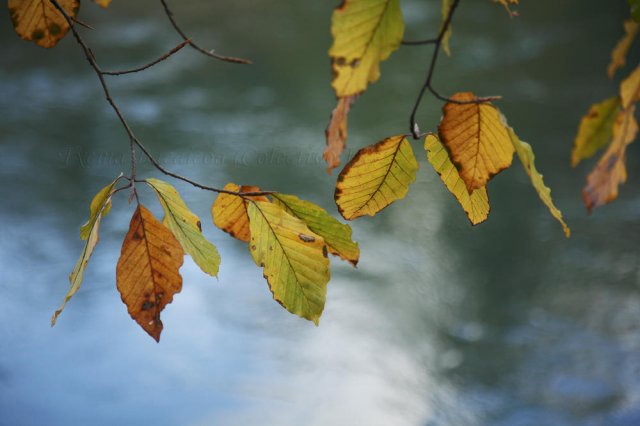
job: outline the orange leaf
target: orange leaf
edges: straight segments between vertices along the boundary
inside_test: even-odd
[[[213,222],[219,228],[239,240],[246,242],[250,241],[249,217],[248,217],[246,201],[240,197],[232,194],[220,193],[216,199],[212,207]],[[253,186],[240,186],[233,183],[228,183],[223,189],[235,192],[259,192],[260,188]],[[263,196],[250,197],[257,201],[269,201],[267,197]]]
[[[452,160],[458,169],[467,189],[470,194],[475,190],[484,187],[493,176],[511,165],[514,151],[507,129],[503,123],[498,109],[488,103],[471,103],[465,104],[447,103],[443,108],[444,115],[439,127],[440,138],[450,152]],[[471,101],[477,98],[471,92],[455,94],[452,99],[459,101]]]
[[[49,0],[8,0],[8,6],[15,30],[20,37],[28,41],[33,41],[40,46],[46,48],[54,47],[65,35],[69,29],[69,26],[66,19],[55,7]],[[78,0],[58,0],[59,4],[67,13],[70,17],[75,18],[80,5]]]
[[[583,201],[590,212],[594,207],[599,207],[616,199],[618,194],[618,186],[626,181],[627,177],[625,162],[625,154],[627,145],[634,141],[637,135],[638,129],[638,124],[634,116],[635,107],[633,106],[625,110],[621,111],[618,115],[614,124],[612,140],[607,150],[600,159],[596,166],[587,178],[587,183],[582,192]]]
[[[330,175],[333,169],[340,165],[340,157],[346,146],[347,134],[347,119],[350,108],[357,96],[348,96],[343,98],[339,98],[336,108],[332,112],[330,121],[325,131],[326,143],[327,147],[324,151],[323,156],[328,165],[327,171]]]
[[[173,295],[181,291],[182,283],[182,278],[179,273],[184,257],[183,249],[170,230],[155,218],[144,206],[139,204],[132,217],[129,230],[124,240],[116,271],[117,287],[121,295],[122,301],[127,305],[129,314],[150,336],[159,341],[163,325],[160,318],[160,314],[164,307],[173,300]]]
[[[613,78],[616,71],[624,66],[626,62],[626,55],[638,31],[639,27],[638,23],[631,19],[624,21],[625,35],[620,39],[611,53],[611,61],[608,67],[607,72],[609,78]]]

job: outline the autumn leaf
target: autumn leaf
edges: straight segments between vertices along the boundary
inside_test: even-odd
[[[545,185],[543,179],[543,175],[535,168],[535,156],[530,145],[525,142],[521,141],[515,133],[512,128],[508,127],[509,135],[518,156],[526,172],[530,178],[533,186],[542,202],[546,205],[553,217],[560,223],[567,238],[570,238],[570,229],[566,224],[563,219],[561,211],[555,206],[551,197],[551,189]]]
[[[425,138],[424,148],[427,153],[428,160],[440,177],[447,188],[455,197],[467,215],[470,222],[474,225],[484,222],[488,217],[490,210],[488,195],[485,187],[474,190],[470,195],[457,170],[449,158],[449,154],[436,135],[428,134]]]
[[[620,84],[620,95],[622,102],[622,106],[625,110],[633,103],[637,102],[640,98],[640,65]]]
[[[338,256],[356,266],[359,259],[360,251],[357,243],[352,241],[351,237],[352,231],[349,225],[343,224],[328,214],[325,210],[313,203],[299,199],[297,196],[276,193],[271,195],[274,204],[278,205],[291,215],[303,221],[310,230],[324,239],[330,253]]]
[[[247,212],[247,208],[246,201],[242,198],[233,194],[220,193],[217,197],[212,207],[212,215],[214,224],[220,229],[237,239],[246,242],[250,240],[249,218]],[[240,186],[233,183],[228,183],[224,188],[224,190],[235,192],[259,192],[260,188],[253,186]],[[270,201],[264,196],[255,196],[250,199],[261,201]]]
[[[330,276],[326,245],[322,237],[314,233],[299,219],[289,214],[281,207],[273,203],[261,201],[249,201],[248,206],[251,237],[249,248],[255,263],[264,269],[263,273],[275,300],[291,313],[312,321],[317,325],[325,304],[326,286]]]
[[[439,127],[440,138],[450,153],[452,161],[456,165],[469,193],[476,189],[485,187],[491,178],[498,173],[511,165],[514,151],[508,132],[501,119],[499,110],[488,103],[473,103],[459,104],[448,102],[443,108],[444,115]],[[454,94],[451,99],[458,101],[471,101],[476,99],[472,92]]]
[[[618,194],[618,186],[626,181],[627,177],[625,162],[626,147],[635,140],[638,132],[638,124],[634,116],[635,106],[631,107],[619,112],[614,123],[612,141],[607,149],[587,178],[587,183],[582,192],[582,197],[588,211],[615,200]]]
[[[588,113],[582,119],[579,126],[578,133],[574,141],[571,163],[574,168],[579,162],[592,156],[600,149],[607,145],[611,139],[613,125],[620,108],[620,100],[617,96],[605,100],[599,103],[592,105]]]
[[[410,184],[415,181],[416,173],[419,167],[410,144],[404,135],[400,135],[387,138],[373,145],[361,149],[344,168],[339,176],[335,191],[335,200],[341,214],[345,219],[350,220],[366,215],[372,216],[395,201],[406,196]]]
[[[380,75],[379,64],[400,46],[404,32],[404,24],[400,7],[399,0],[343,0],[342,4],[333,12],[331,30],[333,37],[333,43],[329,51],[334,73],[332,84],[338,98],[359,94],[367,89],[368,84],[377,81]]]
[[[626,56],[631,45],[638,32],[639,27],[638,23],[631,19],[625,21],[624,24],[625,35],[620,39],[611,53],[611,61],[608,66],[607,73],[609,78],[613,78],[616,71],[624,66],[626,62]]]
[[[15,30],[19,36],[25,40],[34,42],[40,46],[46,48],[54,47],[66,34],[69,29],[69,26],[64,16],[55,7],[49,0],[8,0],[8,6]],[[59,4],[67,13],[70,17],[76,18],[80,4],[78,0],[58,0]]]
[[[97,4],[104,8],[107,8],[110,4],[112,0],[95,0],[96,4]]]
[[[167,183],[157,179],[150,178],[145,181],[154,189],[165,212],[163,223],[173,234],[180,243],[185,252],[189,254],[202,271],[212,276],[217,276],[220,263],[220,256],[215,246],[204,238],[201,229],[201,223],[199,218],[189,210],[177,191],[174,187]]]
[[[443,49],[447,56],[451,56],[450,46],[449,45],[449,41],[452,35],[452,27],[450,23],[448,27],[442,37],[441,41],[441,45]],[[441,14],[442,20],[441,29],[443,25],[444,26],[453,2],[453,0],[442,0],[441,9]]]
[[[90,218],[81,228],[80,236],[82,240],[86,240],[82,252],[69,277],[70,286],[62,304],[55,312],[52,317],[51,324],[54,326],[58,317],[64,308],[66,304],[77,292],[82,284],[84,271],[99,239],[99,226],[102,218],[108,214],[111,206],[111,198],[115,190],[115,185],[123,175],[121,173],[115,180],[100,190],[94,197],[90,205]]]
[[[340,162],[340,157],[346,146],[347,134],[347,120],[350,107],[355,101],[357,96],[348,96],[339,99],[336,107],[333,111],[331,115],[330,121],[325,131],[326,143],[327,146],[324,151],[323,156],[328,166],[327,171],[330,175],[333,169],[339,166]]]
[[[161,311],[173,300],[173,295],[181,291],[182,283],[182,278],[179,273],[183,260],[184,253],[180,244],[171,231],[156,219],[141,203],[136,209],[132,217],[129,230],[122,245],[121,255],[117,263],[116,276],[117,287],[130,315],[150,336],[159,341],[163,326],[160,316]]]

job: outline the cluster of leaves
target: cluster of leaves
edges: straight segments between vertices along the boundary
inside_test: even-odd
[[[601,149],[607,148],[587,178],[587,182],[582,191],[583,201],[589,211],[617,199],[619,185],[625,183],[627,178],[626,165],[626,147],[636,139],[638,131],[638,124],[635,117],[635,106],[640,98],[640,66],[637,66],[620,84],[616,95],[592,105],[588,113],[582,119],[573,146],[571,161],[573,167],[592,156]],[[632,17],[623,23],[625,34],[616,45],[611,54],[611,60],[607,69],[608,77],[612,79],[618,70],[625,66],[627,54],[640,28],[640,1],[630,0]]]
[[[442,118],[437,132],[418,136],[412,128],[414,138],[422,137],[428,160],[449,190],[459,202],[473,225],[486,221],[490,210],[487,186],[492,177],[511,165],[514,152],[517,154],[541,199],[556,219],[560,222],[568,238],[570,231],[551,199],[549,188],[545,186],[541,175],[534,166],[534,156],[531,147],[519,139],[500,111],[485,98],[479,98],[469,92],[462,92],[445,99]],[[346,145],[348,112],[358,96],[380,77],[380,63],[398,49],[403,41],[404,25],[399,0],[345,0],[334,12],[332,18],[333,44],[329,52],[334,76],[332,82],[338,101],[326,131],[326,148],[324,154],[329,172],[340,164],[340,156]],[[348,162],[339,175],[335,190],[335,201],[343,218],[350,220],[366,215],[372,216],[395,201],[405,197],[411,183],[415,180],[418,164],[407,135],[400,134],[388,137],[377,143],[363,148]],[[442,23],[439,35],[434,41],[436,51],[441,47],[450,55],[451,17],[459,0],[442,0]],[[517,0],[499,0],[513,16],[510,5],[517,4]],[[432,61],[430,76],[435,65]]]

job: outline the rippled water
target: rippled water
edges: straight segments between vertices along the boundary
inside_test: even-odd
[[[208,219],[212,195],[177,183],[186,201],[204,220],[205,231],[224,257],[218,281],[202,274],[189,259],[183,267],[184,288],[163,314],[162,344],[156,344],[131,321],[115,287],[115,264],[132,209],[121,196],[106,220],[83,286],[51,330],[48,320],[67,290],[67,276],[82,247],[77,235],[92,195],[127,165],[127,141],[76,45],[69,39],[50,52],[17,40],[3,11],[0,66],[0,262],[0,424],[12,425],[129,424],[432,425],[640,425],[640,185],[638,148],[629,147],[629,179],[617,201],[587,217],[578,194],[590,165],[569,168],[570,146],[579,118],[589,105],[616,90],[603,73],[627,8],[625,1],[523,1],[520,19],[508,19],[502,9],[487,2],[463,2],[455,22],[452,59],[442,58],[435,82],[442,91],[467,90],[505,96],[500,106],[522,138],[533,144],[542,171],[574,233],[568,241],[536,197],[519,165],[497,177],[491,187],[492,213],[488,222],[473,229],[428,165],[418,142],[414,144],[422,169],[407,198],[373,219],[361,219],[352,224],[363,255],[357,270],[334,260],[326,308],[318,328],[283,311],[274,301],[244,245],[215,230]],[[335,176],[326,175],[321,159],[324,127],[333,103],[328,62],[330,3],[250,1],[211,4],[203,1],[174,2],[177,17],[200,44],[255,60],[250,68],[218,63],[186,50],[145,74],[110,79],[114,93],[138,134],[167,167],[213,185],[235,181],[301,195],[335,212],[332,195]],[[178,42],[157,4],[116,2],[105,12],[86,1],[81,17],[97,29],[87,34],[101,63],[113,68],[131,67],[154,57]],[[403,48],[382,66],[383,77],[356,104],[350,118],[350,151],[406,129],[407,118],[431,52],[429,47]],[[409,38],[429,37],[438,27],[439,3],[403,0]],[[441,105],[428,98],[418,118],[423,129],[435,128]],[[158,212],[153,194],[145,192],[142,200]],[[140,173],[158,175],[143,163]]]

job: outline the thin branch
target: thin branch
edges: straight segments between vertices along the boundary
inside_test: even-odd
[[[404,40],[400,43],[403,45],[419,45],[436,44],[438,41],[437,37],[436,39],[419,40],[415,40],[411,41]]]
[[[220,60],[233,63],[244,64],[251,64],[251,61],[242,58],[226,56],[220,55],[215,53],[213,49],[209,50],[205,50],[198,45],[193,42],[190,42],[190,46],[201,53],[207,56]],[[161,0],[165,13],[176,31],[184,40],[190,40],[190,39],[177,23],[174,18],[173,13],[167,4],[166,0]]]
[[[424,95],[427,90],[438,99],[448,103],[461,104],[479,104],[501,99],[500,96],[477,97],[471,100],[465,101],[456,100],[445,96],[436,91],[432,84],[435,68],[442,43],[445,34],[451,25],[454,14],[461,0],[453,0],[445,20],[435,41],[433,42],[434,48],[430,64],[427,73],[425,81],[422,86],[411,113],[410,118],[410,131],[415,140],[420,138],[420,131],[416,121],[416,114]]]
[[[189,40],[185,40],[179,44],[169,51],[164,54],[160,57],[155,60],[144,65],[136,68],[126,70],[112,71],[101,71],[102,75],[107,75],[116,76],[139,72],[147,69],[167,59],[179,51],[187,45],[192,42]]]
[[[157,169],[164,174],[183,181],[201,189],[219,193],[224,193],[243,197],[250,196],[268,195],[274,193],[273,191],[247,192],[240,192],[227,190],[204,185],[165,169],[151,154],[147,148],[141,143],[126,120],[123,114],[111,96],[109,89],[104,77],[105,73],[98,64],[93,53],[76,28],[73,20],[61,6],[57,0],[49,0],[54,6],[63,16],[69,25],[76,41],[82,49],[88,62],[95,72],[99,80],[107,101],[117,116],[129,138],[131,154],[131,174],[128,178],[133,196],[137,197],[137,192],[135,188],[136,176],[136,158],[135,147],[139,148],[154,166]]]

